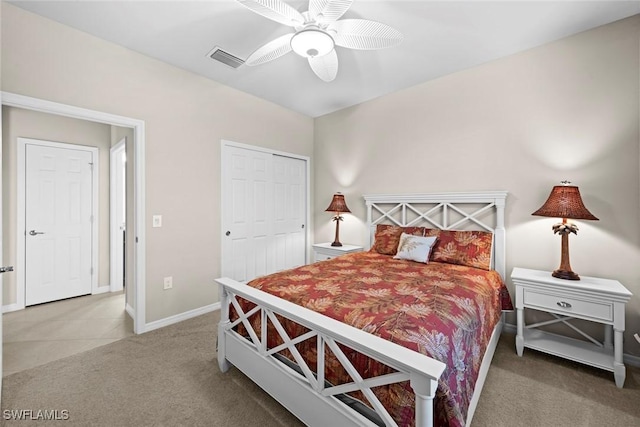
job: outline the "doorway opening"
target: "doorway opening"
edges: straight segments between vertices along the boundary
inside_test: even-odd
[[[133,134],[131,145],[133,157],[132,166],[133,186],[131,207],[133,212],[132,231],[132,249],[130,268],[132,272],[132,280],[127,287],[131,292],[132,297],[131,306],[134,333],[138,334],[145,332],[146,325],[145,318],[145,251],[144,190],[144,154],[145,140],[144,121],[110,114],[24,96],[10,93],[2,92],[2,105],[30,110],[115,126],[131,129]],[[107,290],[111,287],[107,286]]]

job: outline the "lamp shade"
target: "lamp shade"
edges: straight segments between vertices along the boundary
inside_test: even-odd
[[[549,217],[594,220],[598,220],[598,218],[591,214],[584,205],[577,186],[563,185],[558,186],[554,186],[546,202],[536,211],[532,215]]]
[[[347,206],[344,197],[341,193],[335,193],[329,207],[325,211],[329,212],[344,213],[349,213],[351,212]]]

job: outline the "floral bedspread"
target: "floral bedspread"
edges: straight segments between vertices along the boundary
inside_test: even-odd
[[[433,262],[426,264],[394,259],[371,251],[344,256],[255,279],[249,285],[275,295],[444,362],[447,366],[439,382],[435,406],[435,426],[463,426],[483,356],[495,325],[499,321],[502,309],[512,309],[506,288],[498,273],[464,266]],[[414,396],[408,382],[374,388],[376,395],[400,426],[414,425]],[[343,349],[364,378],[385,374],[394,370],[349,349]],[[335,385],[351,381],[336,359],[327,353],[325,377]],[[297,348],[311,364],[316,360],[316,343],[307,341],[308,345],[298,344]],[[291,337],[306,332],[300,325],[288,324],[286,328]],[[252,326],[259,328],[257,315]],[[358,392],[352,395],[366,402]],[[278,344],[272,341],[269,348]]]

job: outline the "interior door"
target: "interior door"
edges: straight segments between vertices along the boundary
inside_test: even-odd
[[[26,148],[25,181],[25,301],[27,306],[91,293],[92,257],[92,173],[93,155],[88,151],[27,144]]]
[[[274,155],[273,160],[274,205],[274,239],[275,271],[279,271],[300,266],[305,264],[306,238],[306,201],[305,197],[306,189],[306,164],[304,160],[284,156]]]
[[[112,246],[110,252],[111,256],[110,261],[111,270],[110,271],[111,292],[123,291],[125,282],[125,247],[126,215],[126,140],[124,138],[110,149],[110,193],[110,222],[111,235],[110,240]]]

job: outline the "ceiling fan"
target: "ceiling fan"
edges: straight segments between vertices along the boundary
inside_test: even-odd
[[[363,19],[339,19],[350,7],[354,0],[309,0],[309,10],[302,13],[281,0],[235,0],[256,13],[274,21],[294,28],[295,32],[279,37],[260,47],[247,58],[245,64],[255,66],[274,60],[288,53],[292,50],[308,60],[310,67],[319,78],[327,82],[334,81],[338,70],[338,61],[335,46],[361,50],[371,50],[391,47],[401,42],[403,36],[400,32],[385,24]]]

